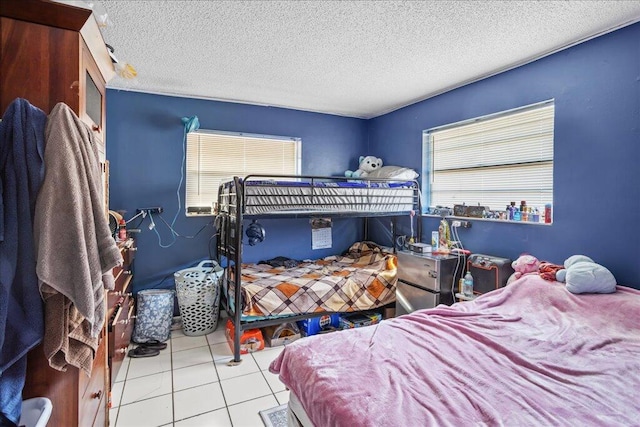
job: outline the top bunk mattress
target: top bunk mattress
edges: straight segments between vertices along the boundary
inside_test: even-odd
[[[314,212],[351,214],[356,213],[403,213],[418,209],[419,189],[416,181],[366,180],[349,180],[339,177],[297,177],[291,180],[261,179],[234,180],[223,184],[221,188],[220,208],[224,209],[235,205],[236,186],[241,185],[244,191],[243,213],[248,215],[267,214],[290,214]]]

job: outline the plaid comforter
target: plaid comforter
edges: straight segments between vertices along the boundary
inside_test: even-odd
[[[397,278],[397,260],[395,255],[386,252],[371,242],[358,242],[352,246],[345,256],[330,256],[320,260],[303,262],[293,268],[275,267],[265,264],[242,264],[242,272],[243,316],[257,316],[284,315],[318,312],[345,312],[372,309],[395,301],[395,293]]]

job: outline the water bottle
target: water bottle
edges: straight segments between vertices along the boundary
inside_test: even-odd
[[[468,270],[465,276],[464,275],[463,287],[462,292],[463,290],[463,295],[466,297],[473,297],[473,278],[470,272]]]

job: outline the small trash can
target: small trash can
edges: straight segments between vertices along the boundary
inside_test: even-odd
[[[22,401],[22,411],[18,426],[31,427],[46,427],[53,408],[51,400],[45,397],[36,397]]]
[[[147,289],[137,292],[137,313],[132,340],[137,343],[144,343],[150,341],[157,340],[163,342],[169,339],[173,316],[174,298],[174,291],[165,289]]]
[[[174,273],[175,283],[179,309],[181,314],[184,334],[188,336],[196,336],[203,335],[213,332],[217,326],[219,312],[220,292],[220,285],[219,280],[224,271],[214,260],[205,260],[193,268],[184,269]]]

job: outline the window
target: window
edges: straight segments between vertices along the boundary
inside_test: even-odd
[[[439,206],[453,208],[457,205],[489,207],[488,217],[498,217],[512,201],[518,208],[523,200],[527,206],[542,213],[545,205],[553,202],[553,163],[554,103],[553,100],[423,131],[423,186],[427,200],[426,206]]]
[[[234,176],[244,177],[250,174],[265,174],[284,175],[300,173],[300,138],[291,138],[200,130],[187,134],[186,159],[186,215],[211,214],[213,205],[217,200],[218,188],[221,182]]]

